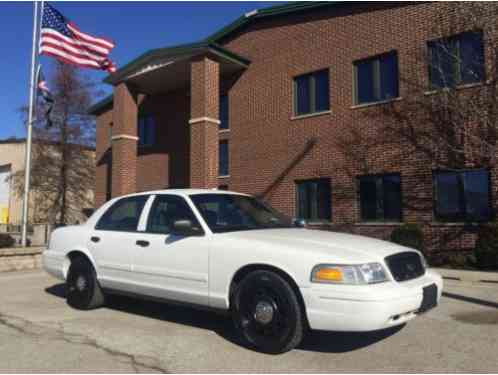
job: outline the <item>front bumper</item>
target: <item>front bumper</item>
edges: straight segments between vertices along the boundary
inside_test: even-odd
[[[339,331],[370,331],[387,328],[405,323],[415,317],[421,305],[423,297],[423,288],[436,283],[438,291],[437,300],[441,297],[443,285],[442,277],[434,271],[428,270],[425,275],[416,279],[400,283],[393,281],[383,283],[360,286],[356,285],[328,285],[318,284],[311,287],[300,289],[305,303],[307,316],[311,328],[316,330]]]

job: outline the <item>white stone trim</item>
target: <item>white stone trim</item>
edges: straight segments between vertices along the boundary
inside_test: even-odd
[[[139,139],[139,137],[125,134],[116,134],[118,135],[113,135],[111,138],[112,141],[122,139],[128,139],[138,141]]]
[[[168,61],[152,62],[138,70],[127,76],[125,80],[140,76],[149,72],[157,70],[170,65],[178,61],[176,60],[166,60]]]
[[[190,125],[193,124],[201,122],[210,122],[218,125],[222,124],[220,120],[208,117],[200,117],[198,118],[190,119],[189,122]]]

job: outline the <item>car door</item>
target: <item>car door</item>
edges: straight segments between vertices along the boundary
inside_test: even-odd
[[[132,273],[132,257],[135,249],[139,234],[137,231],[140,220],[148,195],[140,195],[138,196],[125,197],[118,200],[108,208],[98,221],[88,240],[88,246],[96,263],[98,271],[97,275],[100,282],[103,287],[113,289],[134,292]]]
[[[167,194],[160,194],[155,196],[150,208],[148,218],[140,235],[140,245],[135,247],[133,258],[133,273],[136,284],[137,291],[142,294],[201,305],[208,305],[208,274],[209,240],[207,236],[200,236],[184,237],[171,234],[171,229],[174,221],[188,219],[196,226],[201,226],[195,214],[185,198],[179,195]]]

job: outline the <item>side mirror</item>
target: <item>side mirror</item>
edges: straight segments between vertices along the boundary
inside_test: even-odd
[[[170,233],[176,236],[188,237],[191,236],[201,236],[204,234],[203,230],[199,227],[193,225],[192,221],[188,220],[177,220],[173,223],[173,227]]]

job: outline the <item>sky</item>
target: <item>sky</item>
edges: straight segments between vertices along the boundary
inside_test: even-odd
[[[67,18],[74,22],[82,31],[94,35],[108,38],[114,41],[116,46],[109,57],[120,67],[150,49],[198,41],[209,35],[233,21],[243,14],[252,10],[274,5],[275,2],[116,2],[49,2]],[[3,45],[0,63],[0,139],[13,136],[24,137],[26,132],[17,109],[28,102],[32,39],[33,15],[33,2],[0,2],[0,33]],[[103,72],[85,69],[90,77],[100,82],[107,74]],[[49,69],[52,58],[42,56],[38,59],[45,71]],[[103,84],[102,89],[111,93],[111,86]]]

